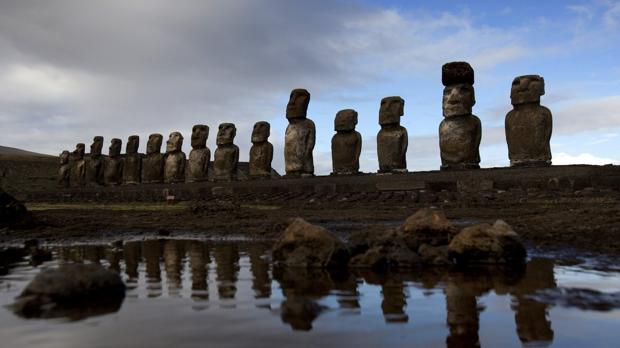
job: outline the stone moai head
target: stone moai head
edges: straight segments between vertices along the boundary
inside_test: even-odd
[[[109,148],[109,157],[116,157],[120,156],[121,151],[122,147],[122,142],[119,138],[114,138],[111,140],[111,144]]]
[[[291,92],[289,101],[287,105],[286,115],[287,119],[301,119],[306,118],[307,114],[307,109],[309,104],[310,98],[310,94],[307,90],[303,89],[295,89]]]
[[[513,80],[511,90],[511,103],[515,105],[531,103],[540,103],[540,97],[545,94],[544,81],[543,77],[536,75],[525,75],[523,76],[518,76]]]
[[[126,154],[135,154],[138,152],[139,144],[139,136],[137,135],[130,135],[128,139],[126,146]]]
[[[223,145],[232,144],[236,135],[236,126],[232,123],[223,123],[219,125],[219,127],[216,142],[218,146]]]
[[[205,148],[209,133],[209,126],[205,125],[198,124],[193,126],[192,130],[191,141],[191,145],[193,149],[198,149]]]
[[[59,155],[59,161],[60,165],[65,165],[69,163],[70,154],[69,151],[65,150]]]
[[[160,153],[163,140],[163,136],[160,134],[155,133],[150,135],[147,144],[147,154],[156,154]]]
[[[260,121],[255,123],[252,134],[252,140],[251,138],[252,143],[259,143],[268,141],[268,139],[270,135],[270,124],[264,121]]]
[[[399,96],[392,96],[390,97],[386,97],[381,100],[381,104],[379,114],[379,124],[383,125],[400,124],[400,118],[404,113],[404,100]]]
[[[83,143],[78,143],[77,145],[76,143],[76,148],[73,153],[74,154],[76,159],[80,160],[84,158],[85,152],[85,144]]]
[[[339,131],[351,131],[355,130],[355,128],[358,122],[358,114],[355,110],[351,109],[344,109],[337,112],[334,123],[334,130],[338,132]]]
[[[166,150],[168,153],[173,152],[181,151],[182,150],[183,140],[184,139],[181,133],[179,132],[172,132],[170,134],[166,144]]]
[[[102,154],[103,144],[104,138],[101,136],[95,136],[93,139],[93,143],[91,146],[91,153],[90,151],[91,156],[97,156]]]
[[[442,107],[444,117],[452,117],[471,114],[473,106],[475,103],[475,94],[473,86],[474,82],[474,69],[466,62],[451,62],[442,65],[442,82],[445,87],[443,93]]]

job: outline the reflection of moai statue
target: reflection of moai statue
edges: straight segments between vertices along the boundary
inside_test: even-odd
[[[70,185],[76,187],[85,185],[85,169],[86,169],[84,157],[85,153],[85,144],[81,143],[78,143],[75,150],[70,154]]]
[[[506,115],[505,124],[506,136],[511,166],[546,166],[551,165],[551,159],[550,140],[552,132],[552,115],[549,109],[540,105],[540,97],[545,94],[543,78],[537,75],[526,75],[517,77],[512,81],[511,96],[511,102],[514,108]]]
[[[63,150],[59,157],[59,163],[60,165],[58,175],[58,185],[62,187],[69,187],[70,182],[71,167],[69,161],[70,154],[68,150]]]
[[[163,140],[163,135],[154,133],[150,135],[147,144],[147,151],[145,156],[142,161],[142,183],[159,183],[163,182],[164,161],[164,157],[161,153],[161,147]]]
[[[358,114],[355,110],[349,109],[339,111],[336,115],[334,125],[334,129],[337,133],[333,136],[331,145],[332,153],[333,174],[357,174],[359,171],[359,159],[361,151],[362,142],[362,138],[359,132],[355,131],[355,127],[358,121]]]
[[[310,99],[310,93],[304,89],[294,89],[291,93],[286,112],[286,116],[289,122],[285,135],[285,170],[287,176],[314,176],[313,156],[312,152],[314,148],[316,136],[315,125],[313,121],[307,118],[307,110]]]
[[[109,156],[105,159],[104,170],[104,181],[105,185],[110,186],[120,185],[122,183],[123,173],[123,159],[121,156],[122,140],[115,138],[111,139],[111,144],[109,148]]]
[[[185,178],[185,167],[186,155],[182,151],[183,137],[180,132],[172,132],[169,137],[166,148],[166,154],[164,157],[164,182],[169,183],[173,183],[184,182]]]
[[[406,157],[406,153],[408,145],[408,134],[406,129],[400,125],[400,118],[404,113],[404,100],[398,96],[391,96],[382,99],[379,113],[379,123],[382,129],[378,132],[377,139],[377,148],[379,163],[379,173],[402,172],[407,172]]]
[[[139,143],[139,136],[135,135],[131,135],[128,139],[126,146],[126,152],[124,160],[123,171],[123,184],[138,184],[141,182],[142,162],[142,155],[138,153]]]
[[[103,142],[104,140],[102,136],[95,136],[93,140],[93,144],[91,146],[91,151],[88,159],[86,163],[85,178],[86,176],[86,183],[90,185],[103,185],[103,174],[104,158],[102,155]]]
[[[190,152],[187,171],[187,182],[193,182],[204,181],[208,180],[208,168],[210,160],[210,150],[206,145],[209,133],[209,127],[205,125],[194,125],[192,129],[191,143],[192,149]]]
[[[252,146],[249,155],[249,173],[252,178],[269,178],[271,175],[271,165],[273,157],[273,145],[268,140],[270,133],[270,123],[263,121],[255,123],[252,134]]]
[[[475,103],[474,85],[474,72],[471,66],[465,62],[452,62],[442,65],[442,80],[444,87],[442,105],[444,120],[440,123],[439,130],[440,150],[442,163],[441,170],[460,169],[470,169],[479,168],[480,157],[478,152],[481,139],[481,123],[478,117],[472,114],[472,108]]]
[[[217,148],[214,154],[214,163],[213,167],[214,171],[214,179],[220,181],[228,181],[236,179],[237,169],[239,157],[239,149],[233,142],[236,135],[236,129],[234,124],[230,123],[223,123],[219,125],[217,137]]]

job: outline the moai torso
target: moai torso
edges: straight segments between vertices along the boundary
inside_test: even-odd
[[[103,185],[104,182],[103,177],[104,162],[104,158],[101,154],[102,149],[103,145],[103,137],[99,136],[96,136],[91,147],[91,152],[85,166],[85,180],[88,185]]]
[[[70,165],[70,179],[69,177],[70,186],[75,187],[83,186],[85,183],[85,162],[84,158],[85,146],[82,142],[81,144],[77,144],[76,148],[70,155],[69,163]]]
[[[181,151],[183,140],[182,135],[178,132],[172,132],[167,143],[167,152],[164,159],[164,183],[177,183],[185,181],[185,169],[186,155]]]
[[[208,168],[210,160],[210,149],[205,145],[208,137],[209,127],[205,125],[195,125],[192,130],[192,136],[191,140],[192,144],[192,150],[190,151],[187,172],[187,181],[191,182],[208,181]]]
[[[123,169],[123,184],[138,184],[141,182],[142,162],[142,155],[138,153],[139,137],[135,135],[129,137],[126,148],[126,153],[124,158]]]
[[[219,127],[217,138],[217,144],[218,146],[214,154],[214,162],[213,166],[214,174],[214,180],[219,181],[230,181],[236,179],[239,156],[239,148],[233,144],[234,138],[236,134],[236,129],[233,123],[221,123]]]
[[[472,108],[475,103],[475,95],[473,86],[474,80],[474,71],[467,62],[452,62],[445,64],[442,68],[442,82],[445,87],[443,92],[442,107],[444,120],[439,125],[439,140],[442,170],[461,169],[472,169],[479,168],[480,157],[479,152],[479,147],[481,139],[481,123],[479,118],[472,114]]]
[[[69,162],[70,152],[65,150],[61,154],[59,157],[59,165],[60,163],[58,174],[58,185],[65,188],[69,187],[70,185],[71,166]]]
[[[271,178],[271,165],[273,157],[273,145],[268,140],[270,133],[270,125],[266,122],[262,121],[256,123],[253,128],[252,139],[253,144],[250,150],[249,157],[249,173],[252,178]]]
[[[163,183],[164,156],[161,152],[161,145],[164,137],[160,134],[150,134],[147,146],[147,152],[145,156],[142,160],[142,183]]]
[[[552,132],[552,115],[549,109],[540,105],[540,96],[544,95],[544,81],[542,77],[535,75],[528,75],[515,78],[512,85],[511,98],[513,109],[506,116],[505,124],[506,136],[511,166],[547,166],[551,164],[550,140]]]
[[[288,176],[310,176],[314,175],[313,153],[316,137],[316,132],[314,122],[306,118],[308,105],[310,100],[310,94],[305,89],[296,89],[291,92],[286,115],[289,122],[285,135],[285,171]]]
[[[379,115],[379,123],[382,129],[378,132],[377,139],[377,148],[379,164],[379,173],[402,172],[407,172],[406,153],[408,146],[408,134],[406,129],[400,125],[400,118],[404,113],[404,100],[399,97],[395,96],[393,97],[387,97],[382,99]]]
[[[439,130],[440,148],[442,164],[442,169],[463,169],[478,168],[480,160],[479,152],[479,148],[481,137],[481,123],[478,117],[474,115],[462,116],[446,118],[440,123]]]
[[[361,151],[362,141],[361,134],[354,130],[357,123],[357,111],[350,109],[338,111],[335,120],[335,131],[337,132],[332,138],[331,146],[332,152],[332,160],[333,174],[338,174],[342,175],[355,174],[359,173],[359,158]]]
[[[123,159],[120,154],[121,150],[121,139],[112,139],[112,141],[109,152],[109,156],[105,159],[104,172],[104,181],[105,185],[110,186],[114,186],[122,184],[123,170]]]

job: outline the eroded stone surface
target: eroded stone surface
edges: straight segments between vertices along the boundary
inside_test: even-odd
[[[377,148],[379,164],[379,173],[400,172],[406,172],[407,168],[406,159],[406,153],[408,146],[408,134],[406,129],[400,125],[400,118],[404,113],[404,101],[401,97],[395,96],[390,97],[386,97],[382,99],[379,113],[379,122],[381,129],[377,136]]]
[[[85,185],[85,176],[86,166],[84,158],[85,154],[85,143],[78,143],[75,150],[71,153],[70,158],[70,186],[77,187]]]
[[[217,148],[214,154],[214,163],[213,167],[214,173],[214,179],[218,181],[228,181],[235,180],[237,176],[237,170],[239,158],[239,148],[233,143],[236,135],[236,128],[234,124],[230,123],[223,123],[219,125],[217,140]]]
[[[59,186],[64,187],[69,187],[70,185],[71,166],[69,162],[70,158],[70,154],[68,150],[63,150],[59,157],[59,168],[57,181]]]
[[[270,133],[270,124],[267,122],[262,121],[255,123],[252,134],[252,146],[249,155],[249,173],[252,178],[271,178],[271,165],[273,158],[273,145],[268,140]]]
[[[359,173],[359,160],[362,144],[362,138],[359,132],[355,131],[355,127],[358,122],[358,113],[352,109],[347,109],[337,112],[334,123],[334,129],[337,133],[333,136],[331,145],[332,153],[333,174],[346,175],[355,174]]]
[[[102,136],[95,136],[92,143],[91,147],[91,151],[88,159],[86,162],[85,177],[87,185],[103,185],[104,183],[103,175],[104,165],[104,158],[102,155],[103,142],[104,140]]]
[[[306,118],[308,105],[310,100],[310,93],[304,89],[294,89],[291,93],[287,108],[286,116],[289,122],[285,135],[285,170],[287,176],[310,176],[314,175],[313,151],[316,138],[316,132],[314,122]]]
[[[123,159],[121,156],[122,140],[115,138],[111,140],[111,144],[109,148],[109,154],[104,163],[104,181],[105,185],[112,186],[119,185],[122,183],[123,173]]]
[[[206,125],[193,125],[191,141],[192,149],[190,152],[187,171],[187,182],[193,182],[208,181],[208,169],[210,161],[210,157],[211,153],[209,148],[205,145],[209,134],[209,127]]]
[[[123,184],[138,184],[141,182],[142,162],[142,154],[138,153],[139,143],[139,135],[133,135],[128,138],[126,146],[126,153],[124,158],[123,171]]]
[[[400,231],[410,249],[417,252],[422,245],[427,244],[430,246],[436,246],[447,245],[452,235],[456,232],[454,227],[451,222],[447,219],[443,211],[438,209],[424,208],[418,211],[406,219],[406,220],[400,228]]]
[[[142,183],[159,183],[163,182],[164,162],[164,157],[161,153],[161,147],[163,140],[163,135],[155,133],[150,135],[147,144],[147,151],[145,156],[142,161]]]
[[[164,183],[177,183],[185,181],[185,168],[186,156],[184,152],[182,152],[183,137],[180,132],[172,132],[169,136],[169,138],[166,144],[166,154],[164,157]]]
[[[506,136],[511,166],[546,166],[551,165],[551,159],[550,140],[552,132],[552,115],[549,109],[540,105],[540,98],[545,92],[543,78],[537,75],[526,75],[517,77],[513,80],[511,91],[511,102],[514,108],[506,115],[505,124]]]
[[[487,223],[479,224],[465,228],[452,239],[449,245],[449,257],[459,264],[478,263],[516,263],[523,262],[526,255],[526,251],[517,233],[505,222],[501,220],[497,220],[493,225],[485,224]]]

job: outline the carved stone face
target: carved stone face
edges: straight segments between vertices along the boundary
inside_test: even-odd
[[[217,145],[223,145],[232,144],[236,135],[236,129],[234,124],[230,123],[223,123],[219,125],[219,128],[217,136]]]
[[[269,122],[261,121],[254,124],[252,135],[252,142],[255,143],[266,142],[268,139],[270,135],[270,126]]]
[[[64,165],[69,163],[69,159],[70,155],[69,151],[65,150],[63,150],[59,157],[59,161],[60,165]]]
[[[287,105],[286,115],[287,119],[291,119],[306,118],[307,114],[307,109],[309,104],[310,98],[310,94],[307,90],[303,89],[295,89],[291,92],[289,101]]]
[[[206,148],[206,142],[208,138],[209,131],[209,127],[205,125],[194,125],[192,129],[191,144],[192,148],[195,149]]]
[[[111,140],[111,144],[109,148],[109,156],[112,157],[116,157],[120,156],[122,146],[122,142],[120,139],[114,138]]]
[[[85,144],[83,143],[78,143],[74,152],[78,160],[79,159],[83,159],[85,154]]]
[[[540,97],[545,94],[544,85],[544,79],[537,75],[523,75],[515,78],[512,83],[511,92],[511,104],[516,105],[530,103],[540,103]]]
[[[147,143],[147,154],[155,154],[160,153],[163,140],[163,136],[160,134],[158,134],[154,133],[156,134],[151,134]]]
[[[103,146],[103,140],[104,140],[102,136],[95,136],[93,140],[93,144],[91,146],[91,156],[96,155],[101,155]]]
[[[181,133],[179,132],[174,132],[170,133],[169,138],[166,144],[166,151],[168,152],[172,152],[181,151],[183,142],[183,137]]]
[[[382,125],[399,124],[400,118],[404,113],[404,101],[401,97],[397,96],[392,96],[390,97],[386,97],[381,100],[381,104],[379,114],[379,124]]]
[[[139,142],[139,136],[135,135],[133,135],[128,138],[128,141],[126,145],[126,153],[129,154],[134,154],[138,152]]]
[[[358,121],[358,114],[355,110],[351,109],[346,109],[344,110],[340,110],[336,115],[334,123],[335,131],[350,131],[355,130],[355,126],[357,125]]]
[[[473,105],[475,104],[475,95],[473,86],[468,84],[463,83],[459,84],[450,85],[444,88],[442,105],[444,117],[452,117],[471,114]]]

